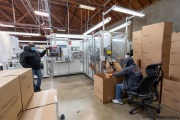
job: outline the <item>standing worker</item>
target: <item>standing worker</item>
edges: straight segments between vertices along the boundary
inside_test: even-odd
[[[124,61],[124,67],[125,67],[121,72],[117,72],[113,74],[110,74],[110,76],[125,76],[125,77],[122,84],[117,84],[116,87],[116,95],[114,100],[112,100],[113,103],[117,103],[122,105],[123,104],[122,97],[122,92],[125,91],[137,91],[137,89],[140,83],[143,78],[142,72],[141,71],[139,67],[135,64],[133,59],[131,57],[127,57]],[[130,97],[129,98],[130,100]]]
[[[34,81],[34,92],[36,92],[41,91],[40,87],[41,85],[41,81],[43,77],[41,69],[43,66],[43,64],[41,64],[41,57],[42,57],[46,54],[46,50],[45,50],[42,52],[41,53],[37,51],[36,50],[34,43],[28,43],[28,47],[27,45],[24,49],[24,52],[21,53],[20,58],[20,64],[25,68],[32,68],[33,75],[36,75],[37,77],[37,83],[36,85]]]

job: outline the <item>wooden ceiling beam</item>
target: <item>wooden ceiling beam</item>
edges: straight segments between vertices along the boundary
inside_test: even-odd
[[[78,5],[73,12],[71,16],[69,21],[69,25],[70,25],[73,17],[74,17],[78,7]]]
[[[0,12],[9,20],[12,22],[14,22],[8,13],[7,13],[2,9],[0,7]]]
[[[58,19],[54,14],[50,12],[51,16],[60,24],[61,24],[61,26],[65,27],[62,22],[58,20]]]
[[[20,22],[23,18],[24,20],[24,16],[25,18],[29,13],[28,11],[27,13],[22,16],[22,17],[17,20],[17,22]]]
[[[95,17],[101,10],[100,8],[87,22],[85,22],[85,24],[81,26],[81,29],[84,28],[85,25],[89,23],[89,21]],[[106,6],[111,0],[109,0],[102,6]]]
[[[138,0],[137,1],[142,8],[144,7],[142,3]]]
[[[14,7],[17,12],[18,12],[22,17],[23,15],[18,9],[16,5],[14,3]],[[12,6],[12,0],[7,0],[10,5]],[[29,23],[25,18],[23,19],[28,23]]]

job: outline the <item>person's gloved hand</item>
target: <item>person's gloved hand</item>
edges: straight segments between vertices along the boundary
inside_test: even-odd
[[[110,77],[112,77],[112,74],[109,74]]]

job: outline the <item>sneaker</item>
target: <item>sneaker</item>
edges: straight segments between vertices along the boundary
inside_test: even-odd
[[[128,100],[133,100],[132,96],[130,96],[129,95]]]
[[[122,105],[124,103],[122,102],[124,101],[115,99],[111,101],[113,102],[113,103]]]

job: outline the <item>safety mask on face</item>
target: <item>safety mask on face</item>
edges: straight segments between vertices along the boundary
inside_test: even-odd
[[[31,47],[31,50],[34,51],[37,49],[35,47]]]

